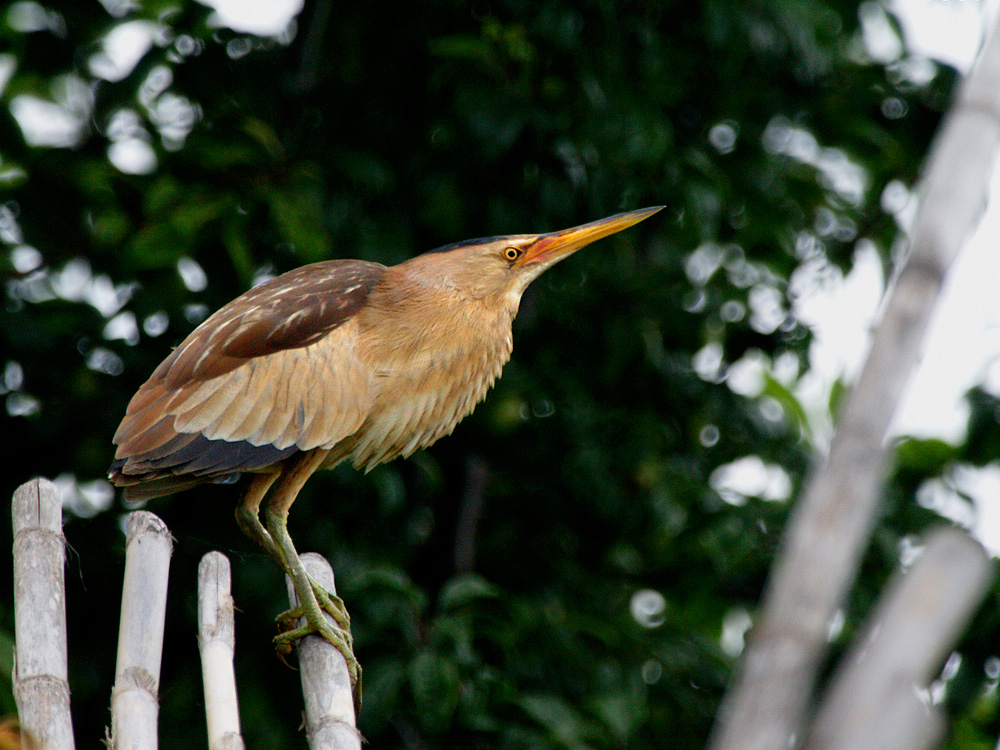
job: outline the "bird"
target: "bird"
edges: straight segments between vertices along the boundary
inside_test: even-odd
[[[307,575],[287,529],[288,512],[301,488],[314,472],[347,461],[364,471],[397,457],[405,457],[451,433],[485,396],[513,352],[512,326],[524,290],[544,271],[592,242],[630,227],[664,208],[658,206],[631,211],[556,232],[489,237],[446,245],[391,266],[359,260],[328,260],[302,266],[251,288],[203,321],[169,354],[134,395],[112,440],[116,448],[108,479],[124,489],[125,501],[143,501],[175,493],[206,482],[230,482],[249,474],[235,512],[237,523],[291,578],[301,606],[279,615],[280,633],[273,639],[280,655],[288,654],[297,640],[311,632],[326,638],[345,656],[358,706],[361,701],[361,669],[354,655],[347,606]]]

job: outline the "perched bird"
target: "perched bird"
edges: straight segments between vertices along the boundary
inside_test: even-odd
[[[302,606],[279,617],[284,629],[275,639],[279,651],[287,651],[295,640],[313,631],[328,639],[345,655],[359,699],[360,669],[354,657],[346,607],[307,576],[286,527],[287,514],[301,487],[315,471],[347,460],[366,471],[397,456],[407,456],[446,435],[482,400],[512,353],[512,324],[524,289],[546,269],[586,245],[644,220],[662,206],[628,212],[551,234],[493,237],[448,245],[393,266],[354,260],[330,260],[298,268],[253,288],[206,319],[163,361],[132,399],[114,438],[117,449],[109,477],[133,502],[170,494],[204,482],[229,480],[244,472],[251,476],[236,510],[237,523],[290,575]],[[290,623],[304,614],[307,625],[294,629]],[[257,514],[270,489],[262,521]],[[329,611],[337,625],[331,625],[322,612]]]

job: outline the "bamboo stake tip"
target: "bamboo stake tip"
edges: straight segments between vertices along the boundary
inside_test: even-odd
[[[164,537],[172,543],[172,537],[166,524],[157,516],[149,511],[137,510],[128,514],[125,521],[125,530],[127,541],[131,542],[136,537],[147,534]]]
[[[211,581],[228,592],[231,587],[231,565],[229,559],[222,553],[218,551],[210,551],[203,556],[198,566],[198,582]]]
[[[21,485],[15,490],[12,501],[12,512],[13,530],[15,535],[23,529],[29,527],[41,527],[61,534],[62,520],[62,505],[60,492],[55,484],[46,478],[37,477]]]

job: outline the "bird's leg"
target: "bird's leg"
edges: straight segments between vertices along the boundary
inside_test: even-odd
[[[266,551],[269,556],[284,570],[286,565],[281,553],[270,535],[261,522],[258,515],[261,502],[273,483],[279,476],[278,472],[253,475],[236,509],[235,513],[237,524],[244,533]]]
[[[299,616],[305,616],[306,625],[281,632],[274,640],[279,653],[287,652],[295,641],[313,632],[323,637],[336,647],[345,658],[355,694],[355,703],[360,706],[361,669],[353,653],[353,640],[349,630],[350,624],[343,602],[337,597],[330,596],[306,571],[287,530],[288,511],[304,483],[322,463],[329,451],[316,450],[303,453],[300,457],[285,465],[264,512],[267,532],[283,561],[282,566],[291,579],[300,603],[299,607],[279,615],[279,623],[289,623]],[[324,615],[324,609],[330,612],[336,623],[332,625]]]
[[[248,536],[262,546],[283,570],[288,571],[289,565],[284,552],[275,542],[271,535],[260,522],[258,514],[260,504],[267,491],[279,474],[273,474],[269,481],[259,481],[255,478],[248,487],[237,511],[237,522]],[[345,605],[340,597],[329,593],[317,581],[307,574],[316,599],[320,607],[331,615],[347,637],[349,646],[353,647],[350,625],[350,618]],[[300,596],[300,606],[279,615],[277,619],[283,630],[289,631],[294,628],[293,622],[304,614],[305,601]],[[290,507],[302,485],[316,468],[312,468],[305,471],[297,487],[284,505],[284,513],[286,518]],[[277,497],[280,490],[276,490],[267,508],[277,507]],[[316,463],[317,468],[329,451],[319,451],[320,458]]]
[[[260,505],[271,486],[278,477],[279,471],[267,474],[256,474],[250,481],[236,509],[236,522],[246,535],[256,542],[283,571],[288,567],[284,554],[276,545],[259,517]],[[350,632],[351,620],[343,601],[337,596],[333,596],[317,582],[310,577],[313,589],[320,606],[332,615],[341,627]],[[303,615],[299,611],[297,615],[294,609],[289,613],[285,613],[279,617],[290,622]],[[290,625],[286,629],[292,629]]]
[[[252,477],[235,512],[237,523],[244,533],[266,551],[282,570],[286,570],[288,566],[284,556],[259,518],[259,508],[267,492],[278,477],[280,472],[274,472],[265,474],[257,474]],[[320,584],[310,577],[311,584],[320,606],[334,617],[336,622],[349,634],[350,619],[342,600],[326,591]],[[278,616],[284,630],[293,629],[291,623],[303,613],[296,609]]]

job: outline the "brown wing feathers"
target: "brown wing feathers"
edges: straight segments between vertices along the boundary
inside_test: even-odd
[[[248,291],[206,320],[169,355],[135,395],[113,440],[118,447],[110,475],[115,484],[128,485],[126,497],[141,498],[170,493],[202,481],[228,477],[235,472],[260,470],[297,452],[335,441],[356,430],[370,406],[363,397],[367,375],[353,356],[355,325],[350,323],[385,270],[384,266],[357,261],[329,261],[299,268]]]
[[[384,265],[346,260],[316,263],[293,270],[254,288],[219,310],[194,331],[157,369],[151,377],[172,384],[216,377],[252,359],[283,350],[307,346],[320,340],[355,315],[385,270]]]

